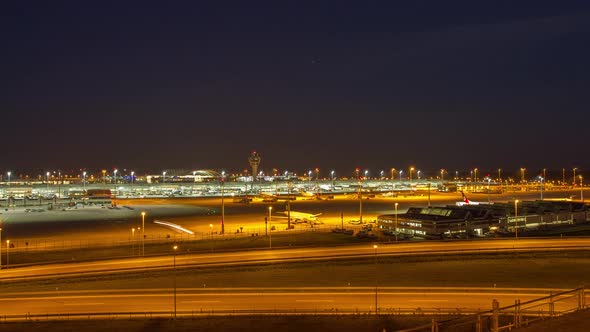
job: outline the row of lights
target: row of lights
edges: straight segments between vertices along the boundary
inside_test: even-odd
[[[422,171],[414,169],[416,167],[409,167],[409,181],[412,182],[412,173],[416,170],[417,177],[420,180]],[[470,169],[470,179],[475,179],[476,182],[478,178],[477,173],[479,168]],[[521,178],[521,182],[525,183],[525,174],[526,168],[520,168]],[[82,171],[82,179],[84,186],[86,185],[87,171]],[[444,174],[448,172],[444,169],[440,169],[440,179],[444,181]],[[576,183],[576,172],[579,168],[573,168],[573,182]],[[166,183],[166,176],[167,172],[163,170],[162,175],[163,183]],[[397,170],[395,168],[391,168],[391,179],[394,180],[394,174]],[[113,172],[114,181],[116,184],[116,180],[118,169],[114,169]],[[130,171],[132,185],[135,177],[135,176],[135,171]],[[333,169],[330,173],[330,177],[333,181],[335,178],[335,172]],[[8,184],[10,184],[12,172],[8,171],[7,173],[8,179]],[[46,172],[46,179],[48,183],[52,172]],[[502,179],[501,175],[502,169],[498,168],[498,180]],[[313,171],[309,170],[307,174],[309,180],[311,180]],[[368,178],[369,170],[364,170],[364,179]],[[315,168],[316,178],[319,178],[319,169]],[[403,170],[399,170],[400,181],[402,180]],[[546,179],[546,169],[544,168],[542,177]],[[196,182],[196,171],[191,172]],[[382,179],[385,173],[383,170],[379,173]],[[102,170],[103,178],[106,178],[106,171]],[[455,178],[458,178],[458,171],[455,171]],[[359,176],[359,170],[357,167],[356,172],[357,176]],[[284,171],[285,177],[288,175],[288,171]],[[222,177],[226,176],[224,170],[222,173]],[[61,178],[61,172],[59,172],[58,178]],[[564,173],[564,179],[565,177],[565,169],[563,169]],[[262,177],[263,173],[261,170],[260,174]],[[580,180],[581,176],[579,176]]]

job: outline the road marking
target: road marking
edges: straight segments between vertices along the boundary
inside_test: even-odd
[[[192,301],[181,301],[181,303],[217,303],[222,301],[216,300],[194,300]]]
[[[94,305],[104,305],[104,303],[100,303],[96,302],[94,303],[65,303],[62,305],[67,306],[77,306]]]
[[[295,300],[295,302],[334,302],[334,300]]]
[[[407,300],[410,302],[449,302],[449,300]]]

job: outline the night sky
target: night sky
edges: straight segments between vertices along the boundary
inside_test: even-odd
[[[254,149],[263,157],[262,168],[301,171],[317,167],[347,175],[357,166],[374,170],[415,166],[425,170],[486,168],[493,169],[588,168],[590,60],[590,2],[586,1],[508,1],[393,1],[375,2],[281,1],[263,2],[187,1],[159,2],[13,1],[0,9],[2,48],[0,54],[1,170],[98,169],[115,167],[151,171],[178,168],[208,168],[236,170],[247,168],[247,155]]]

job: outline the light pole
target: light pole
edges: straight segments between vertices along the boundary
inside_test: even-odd
[[[573,184],[574,188],[576,184],[576,172],[577,168],[573,168]]]
[[[114,175],[113,180],[115,185],[117,184],[117,180],[116,178],[118,170],[119,169],[114,169],[113,173]]]
[[[543,197],[544,183],[544,177],[540,176],[540,185],[541,183],[540,190],[540,197],[541,201],[543,201]]]
[[[487,194],[488,204],[491,204],[490,195],[490,191],[491,177],[488,176],[487,179],[488,184],[487,187]]]
[[[10,240],[6,240],[6,269],[10,268],[9,267],[9,252],[10,244]]]
[[[420,179],[420,175],[421,171],[419,169],[417,172],[417,179]]]
[[[403,170],[400,170],[399,172],[400,180],[400,184],[402,180],[402,178]]]
[[[221,205],[222,203],[221,212],[221,234],[224,234],[224,191],[225,173],[226,172],[222,171],[221,176]]]
[[[445,182],[444,181],[444,174],[445,170],[443,169],[442,168],[440,172],[441,174],[441,183]]]
[[[165,184],[165,179],[166,181],[165,175],[166,177],[166,171],[165,171],[162,173],[163,177],[163,184]]]
[[[412,172],[414,171],[414,167],[411,167],[409,170],[409,181],[411,185],[412,179]]]
[[[580,187],[581,199],[582,203],[584,202],[583,189],[583,176],[581,175],[579,176],[580,182]]]
[[[377,251],[378,246],[377,245],[373,245],[374,250],[374,254],[375,274],[375,314],[378,315],[378,278]]]
[[[477,177],[478,168],[474,168],[474,175],[475,181],[477,184],[478,180],[478,175]]]
[[[131,176],[131,186],[133,186],[134,178],[134,176],[135,172],[133,171],[132,170],[130,174]]]
[[[209,224],[210,230],[210,235],[212,238],[212,234],[213,224]]]
[[[83,173],[83,188],[85,191],[86,187],[86,177],[87,173],[85,170]]]
[[[395,190],[394,180],[394,176],[395,168],[391,168],[391,174],[392,190],[392,198]]]
[[[271,226],[268,235],[269,233],[269,248],[272,248],[272,225],[271,227],[272,220],[272,206],[269,206],[268,209],[269,214],[268,221],[268,225]]]
[[[398,241],[398,204],[400,204],[396,202],[394,206],[395,208],[395,226],[394,224],[395,230],[395,239],[397,243]]]
[[[546,179],[546,168],[543,168],[542,172],[543,170],[543,178]]]
[[[58,198],[61,198],[61,171],[58,171],[58,182],[57,180],[58,186]]]
[[[49,180],[50,172],[46,172],[46,177],[47,191],[49,188]]]
[[[358,178],[358,190],[359,208],[359,221],[362,225],[362,178],[360,174],[360,169],[358,168],[357,167],[356,171]]]
[[[193,182],[191,190],[191,195],[194,195],[194,188],[196,181],[196,171],[194,171],[192,172],[193,176]]]
[[[308,181],[311,181],[311,176],[312,172],[310,169],[308,172]]]
[[[525,182],[525,172],[526,168],[520,168],[521,174],[521,183],[524,184]]]
[[[334,176],[335,172],[333,169],[330,173],[331,174],[332,186],[332,190],[334,190],[335,184],[335,180]]]
[[[134,236],[135,232],[135,228],[132,228],[132,236],[131,240],[132,248],[132,256],[134,256],[134,246],[135,238]]]
[[[7,171],[8,181],[8,186],[10,186],[11,174],[10,170],[8,173]]]
[[[142,211],[141,213],[142,221],[142,226],[141,230],[142,234],[142,242],[141,240],[142,248],[142,255],[143,257],[145,253],[144,249],[144,247],[145,233],[144,235],[145,229],[145,218],[146,212]]]
[[[518,210],[517,206],[519,202],[519,200],[515,200],[514,204],[515,212],[515,237],[517,241],[518,239]]]
[[[178,247],[179,246],[175,245],[173,247],[173,264],[174,284],[174,319],[176,319],[177,315],[177,304],[176,295],[177,291],[176,276],[176,255]]]
[[[382,169],[380,172],[380,179],[383,179],[384,177],[384,172]]]

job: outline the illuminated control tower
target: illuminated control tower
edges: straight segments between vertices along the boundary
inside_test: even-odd
[[[258,174],[258,167],[261,161],[261,157],[258,155],[256,151],[255,152],[254,150],[248,158],[249,163],[252,169],[253,181],[255,180]]]

